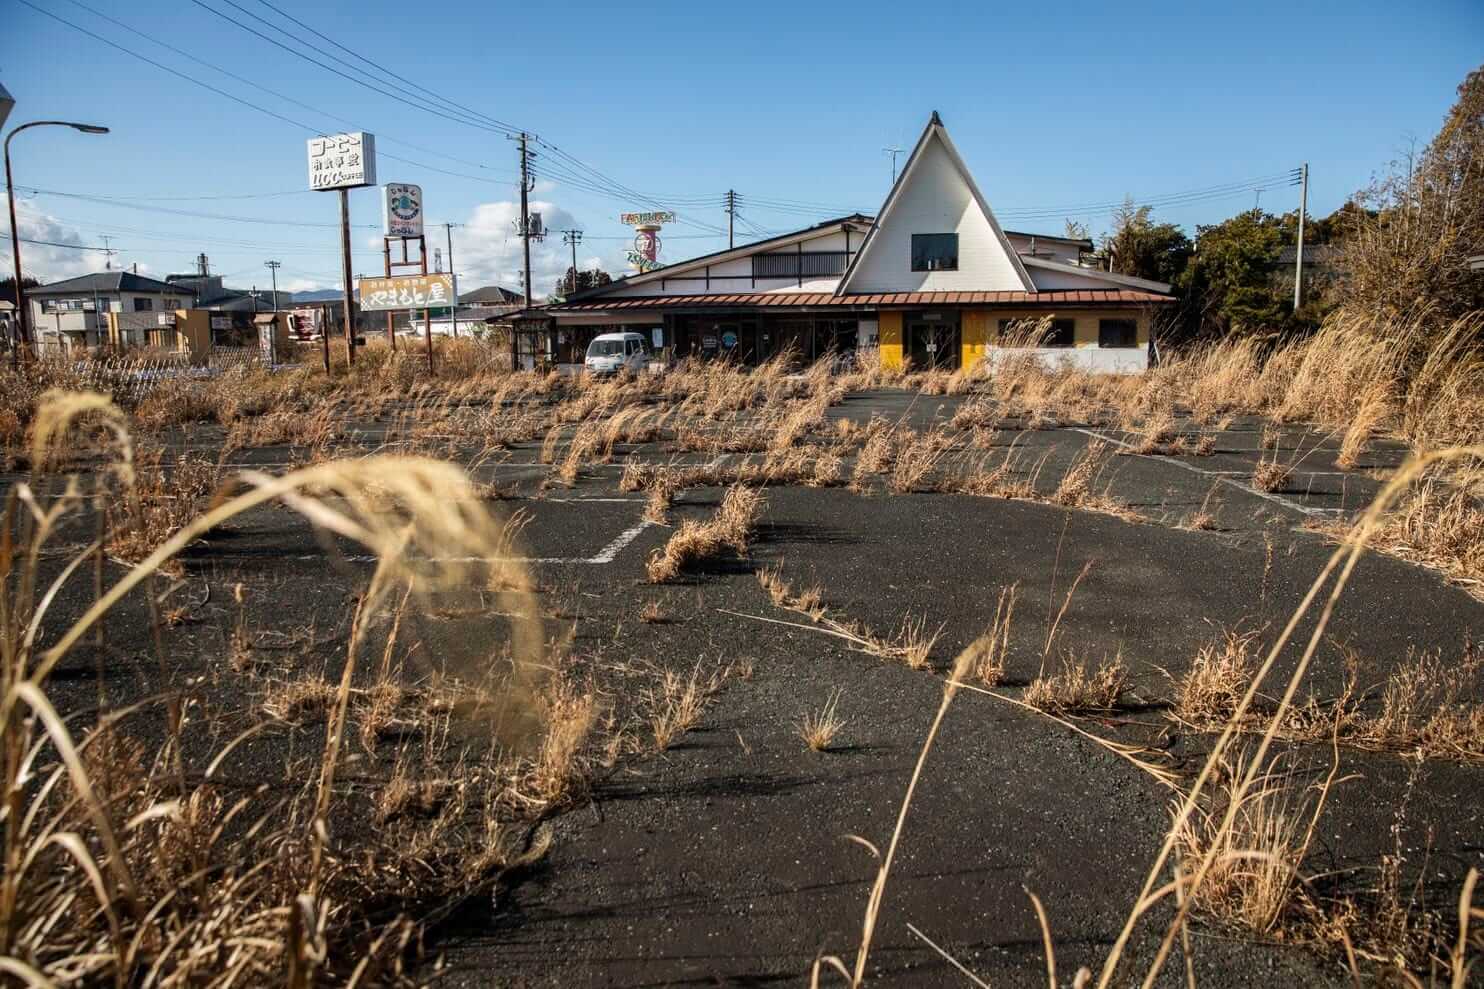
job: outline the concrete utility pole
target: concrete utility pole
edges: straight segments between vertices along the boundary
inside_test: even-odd
[[[734,223],[737,201],[736,192],[729,189],[725,197],[725,211],[728,215],[728,229],[729,249],[734,248],[735,244],[734,237]]]
[[[583,235],[583,231],[574,229],[562,230],[564,244],[570,245],[572,258],[571,275],[568,292],[569,295],[577,291],[577,247],[580,243]]]
[[[347,358],[348,365],[354,363],[355,345],[355,331],[354,324],[351,241],[350,232],[350,214],[348,202],[348,188],[342,187],[338,190],[340,203],[344,322],[346,336]]]
[[[1298,220],[1296,250],[1295,283],[1293,305],[1295,312],[1300,308],[1302,295],[1303,261],[1304,239],[1308,178],[1308,163],[1304,162],[1300,170],[1301,200]]]
[[[903,152],[904,149],[897,147],[886,147],[881,150],[891,156],[891,162],[892,184],[894,187],[896,180],[896,163],[897,155]]]
[[[520,229],[523,246],[523,287],[524,307],[529,308],[531,304],[530,220],[529,213],[528,194],[532,186],[529,173],[529,162],[530,154],[528,148],[529,135],[522,131],[518,137],[520,160],[520,206],[521,210]]]
[[[445,222],[445,227],[448,265],[448,269],[453,287],[454,296],[450,310],[451,330],[453,337],[457,338],[457,311],[459,304],[457,282],[454,265],[454,254],[451,235],[452,228],[461,225]]]
[[[273,303],[273,310],[275,313],[279,311],[279,303],[276,286],[276,271],[281,266],[281,262],[274,260],[269,260],[264,263],[270,270],[272,281]]]

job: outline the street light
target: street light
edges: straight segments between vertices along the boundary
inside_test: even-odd
[[[3,147],[14,267],[18,336],[16,344],[16,358],[18,362],[20,344],[30,342],[29,314],[24,298],[20,247],[10,155],[10,143],[18,133],[31,128],[45,126],[58,126],[67,127],[89,134],[107,134],[110,130],[104,126],[62,121],[47,120],[29,122],[13,128],[5,139]]]

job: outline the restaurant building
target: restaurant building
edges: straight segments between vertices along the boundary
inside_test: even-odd
[[[1091,241],[1003,230],[935,112],[876,216],[850,215],[758,242],[634,274],[545,307],[520,313],[516,324],[516,357],[523,363],[576,363],[595,334],[623,329],[641,332],[669,357],[727,357],[754,365],[792,346],[802,358],[874,348],[885,366],[958,369],[990,356],[1005,333],[1024,321],[1048,319],[1051,329],[1038,352],[1051,360],[1069,361],[1091,369],[1129,371],[1147,368],[1152,321],[1160,308],[1173,302],[1168,284],[1104,272],[1084,263]]]

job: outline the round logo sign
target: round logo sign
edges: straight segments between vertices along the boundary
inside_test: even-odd
[[[400,220],[409,221],[417,218],[420,212],[420,205],[415,197],[406,190],[390,198],[389,207],[393,215]]]
[[[723,332],[721,339],[722,345],[724,348],[729,350],[735,348],[738,341],[738,337],[735,331],[728,330]]]

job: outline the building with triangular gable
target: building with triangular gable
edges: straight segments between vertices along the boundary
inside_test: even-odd
[[[791,347],[803,358],[876,347],[884,366],[958,369],[988,357],[1002,344],[1023,340],[1029,325],[1044,331],[1035,347],[1048,361],[1064,361],[1092,369],[1128,371],[1146,368],[1153,314],[1174,301],[1167,284],[1105,272],[1085,264],[1091,241],[1003,230],[935,111],[875,217],[854,214],[757,242],[628,276],[524,316],[525,338],[516,346],[523,362],[580,363],[587,343],[600,332],[638,330],[673,357],[728,357],[755,365]]]

